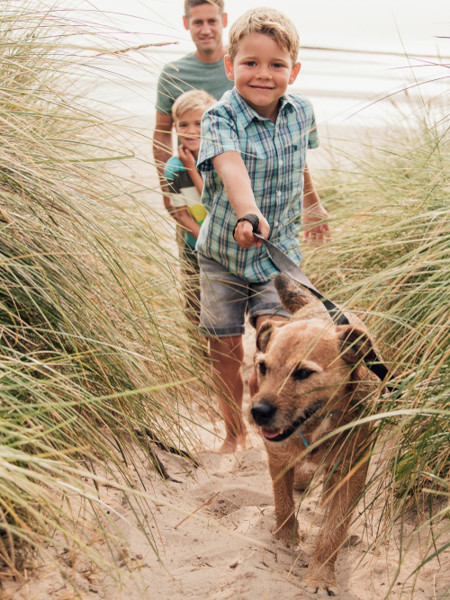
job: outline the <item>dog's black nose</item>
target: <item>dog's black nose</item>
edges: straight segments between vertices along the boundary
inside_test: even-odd
[[[254,405],[251,411],[254,420],[257,424],[261,426],[266,425],[271,421],[275,414],[277,410],[277,408],[271,404],[262,402]]]

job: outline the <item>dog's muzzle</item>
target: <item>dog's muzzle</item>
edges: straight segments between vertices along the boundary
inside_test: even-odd
[[[271,423],[277,412],[277,407],[270,403],[266,402],[259,402],[252,407],[251,412],[253,418],[256,424],[262,428],[262,433],[265,439],[272,442],[279,442],[288,438],[319,410],[325,405],[325,401],[318,400],[305,409],[303,415],[294,421],[291,426],[284,430],[268,431],[263,428]]]

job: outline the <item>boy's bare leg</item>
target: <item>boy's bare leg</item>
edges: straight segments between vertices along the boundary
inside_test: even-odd
[[[257,374],[255,368],[254,368],[249,378],[248,383],[249,393],[250,397],[252,397],[257,393],[259,388],[258,389]]]
[[[224,338],[210,338],[210,353],[213,363],[213,371],[214,379],[217,383],[217,389],[220,409],[225,422],[226,437],[218,453],[232,453],[237,449],[238,445],[244,448],[246,436],[246,430],[242,415],[242,405],[244,384],[241,370],[244,354],[242,336],[232,336]]]

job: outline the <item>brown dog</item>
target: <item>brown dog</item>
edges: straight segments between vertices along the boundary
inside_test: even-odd
[[[368,370],[363,361],[368,356],[377,357],[376,350],[362,322],[355,315],[345,314],[351,324],[336,326],[320,301],[298,288],[287,276],[280,275],[274,280],[283,305],[294,317],[285,323],[266,321],[258,332],[255,365],[258,373],[259,391],[252,399],[251,415],[264,438],[273,485],[276,519],[275,536],[289,543],[297,543],[299,538],[293,497],[294,481],[303,488],[320,466],[325,473],[322,501],[327,511],[315,552],[309,565],[304,583],[315,592],[323,590],[331,596],[336,594],[336,581],[334,569],[337,553],[346,540],[352,511],[363,490],[371,441],[369,426],[348,426],[360,416],[368,396],[382,387],[379,380]],[[337,428],[343,428],[342,432],[333,433]]]

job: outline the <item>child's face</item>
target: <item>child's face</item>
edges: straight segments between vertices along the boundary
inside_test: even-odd
[[[203,111],[194,109],[184,113],[177,118],[175,122],[175,129],[181,145],[188,149],[197,157],[200,145],[201,127],[201,120],[203,115]]]
[[[236,89],[248,104],[262,116],[275,120],[278,113],[279,101],[286,90],[288,85],[294,82],[300,69],[300,62],[293,65],[289,51],[282,48],[268,35],[257,33],[252,33],[241,39],[234,61],[233,63],[228,56],[225,56],[225,66],[228,78],[235,82]]]

